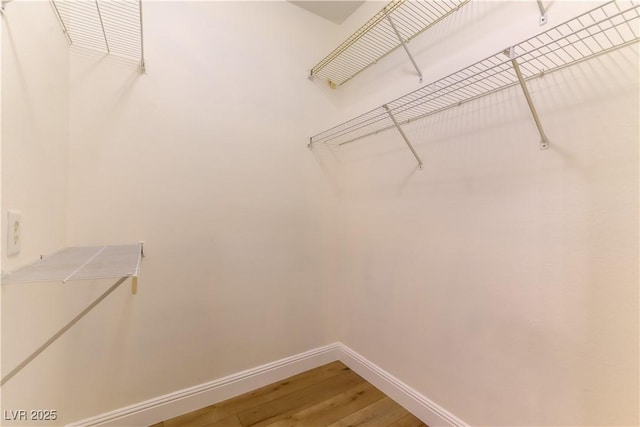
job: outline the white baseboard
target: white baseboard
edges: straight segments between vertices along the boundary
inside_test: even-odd
[[[383,392],[421,420],[430,427],[442,426],[453,427],[464,427],[469,425],[440,406],[368,360],[345,345],[338,343],[340,361]]]
[[[124,427],[148,426],[213,404],[259,388],[331,362],[338,360],[338,344],[334,343],[234,374],[209,382],[154,398],[140,403],[72,423],[66,427],[91,427],[95,426]]]
[[[337,360],[342,362],[431,427],[441,426],[456,427],[468,426],[464,422],[351,349],[340,343],[335,343],[247,370],[216,380],[181,390],[67,425],[67,427],[88,427],[101,426],[106,427],[147,426],[233,397]]]

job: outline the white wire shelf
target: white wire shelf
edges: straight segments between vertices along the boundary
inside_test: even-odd
[[[3,284],[46,282],[61,282],[65,283],[69,281],[130,277],[137,277],[139,272],[142,253],[142,244],[133,245],[98,246],[88,247],[69,247],[10,273],[3,274],[1,280]]]
[[[70,45],[76,46],[140,61],[142,71],[144,71],[144,52],[142,22],[142,5],[141,0],[50,0],[53,7],[58,17],[64,33]]]
[[[386,104],[311,137],[310,144],[325,144],[331,146],[340,146],[397,126],[434,114],[520,83],[514,61],[518,63],[525,81],[637,42],[640,38],[640,5],[635,1],[627,1],[624,8],[619,1],[613,0],[507,49],[407,94]]]
[[[471,0],[436,0],[427,2],[406,0],[393,0],[359,29],[315,66],[311,69],[310,76],[318,76],[328,80],[332,88],[343,84],[365,69],[396,49],[416,37],[468,3]],[[412,61],[414,60],[407,51]]]
[[[64,283],[73,280],[110,279],[117,279],[114,283],[84,309],[15,367],[0,380],[0,387],[8,382],[91,311],[130,277],[132,278],[132,294],[137,294],[137,279],[140,268],[141,259],[144,255],[142,243],[131,245],[124,245],[81,247],[68,247],[11,273],[3,274],[1,278],[2,284],[32,283],[41,282],[53,282],[60,281]]]

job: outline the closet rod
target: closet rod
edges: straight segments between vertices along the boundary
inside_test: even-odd
[[[3,385],[12,378],[31,362],[79,321],[116,289],[131,276],[124,276],[117,281],[73,319],[57,332],[36,350],[18,365],[4,377],[0,380],[0,386]]]

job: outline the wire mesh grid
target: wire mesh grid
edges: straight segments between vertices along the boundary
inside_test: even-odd
[[[64,249],[34,263],[28,265],[11,273],[2,275],[2,284],[45,282],[65,282],[73,280],[83,280],[117,278],[138,275],[142,252],[140,244],[130,245],[98,246],[94,247],[72,247]]]
[[[390,16],[404,42],[408,42],[469,2],[471,0],[439,0],[424,2],[405,0],[393,0],[338,47],[312,68],[311,75],[325,78],[333,85],[339,86],[344,83],[400,46],[401,42],[387,17]]]
[[[498,53],[386,104],[399,123],[404,124],[439,112],[443,110],[518,84],[518,79],[511,61],[517,61],[525,80],[530,79],[636,42],[640,39],[640,5],[634,1],[622,8],[617,0],[613,0],[514,46],[510,49]],[[343,145],[390,128],[395,127],[387,111],[381,106],[312,137],[311,143],[322,143],[330,145]]]
[[[138,60],[144,65],[144,59],[141,11],[141,0],[51,0],[69,43],[76,46]]]

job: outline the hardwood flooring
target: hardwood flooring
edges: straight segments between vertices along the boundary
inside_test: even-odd
[[[340,362],[334,362],[236,397],[157,424],[152,427],[338,427],[427,427],[422,422],[361,377]]]

